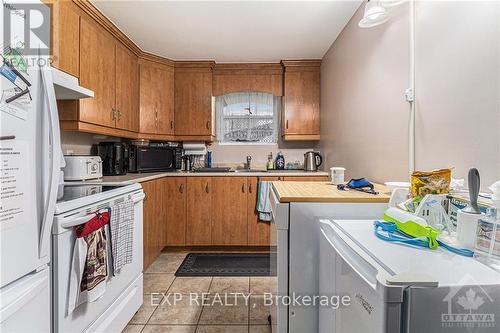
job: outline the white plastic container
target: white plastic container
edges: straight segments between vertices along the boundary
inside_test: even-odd
[[[331,175],[331,180],[332,184],[336,185],[343,184],[345,181],[345,177],[344,177],[346,168],[342,167],[332,167],[331,169],[330,167]]]
[[[477,229],[479,219],[483,218],[483,214],[473,214],[462,211],[464,210],[459,210],[457,214],[457,239],[460,245],[471,250],[473,250],[475,246]]]
[[[488,208],[486,216],[480,219],[477,226],[476,238],[474,255],[476,259],[488,265],[500,272],[500,193],[500,182],[498,182],[489,187],[493,192],[492,200],[493,202],[493,207]]]

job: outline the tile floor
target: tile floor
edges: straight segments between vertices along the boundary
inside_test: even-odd
[[[250,333],[271,333],[271,328],[268,323],[269,308],[264,305],[264,293],[269,292],[274,288],[275,278],[269,277],[175,277],[174,273],[182,262],[187,254],[163,252],[159,257],[147,270],[144,274],[144,303],[125,329],[123,333]],[[202,302],[200,293],[205,293],[206,300]],[[181,299],[174,303],[174,293]],[[190,293],[198,293],[199,301],[195,301],[196,296]]]

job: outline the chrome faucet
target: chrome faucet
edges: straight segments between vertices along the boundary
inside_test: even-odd
[[[246,159],[247,160],[246,165],[246,169],[250,170],[251,168],[251,161],[252,157],[251,156],[247,156]]]

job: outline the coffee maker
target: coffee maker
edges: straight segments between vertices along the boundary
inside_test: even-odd
[[[100,142],[97,147],[97,151],[102,160],[102,167],[103,175],[105,176],[122,175],[127,173],[128,165],[128,152],[127,145],[123,143],[119,142]]]

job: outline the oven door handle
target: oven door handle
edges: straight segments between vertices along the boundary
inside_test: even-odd
[[[65,218],[62,220],[61,227],[68,229],[82,224],[86,223],[95,216],[95,213],[91,213],[93,214],[88,214],[83,216],[75,217],[76,218],[71,217]],[[140,193],[136,194],[131,197],[132,200],[134,205],[141,201],[145,198],[145,196],[144,191]],[[97,212],[101,213],[107,211],[106,209],[102,209],[98,211]]]
[[[146,196],[144,192],[142,192],[137,194],[136,194],[131,197],[132,200],[134,204],[135,204],[145,199]]]
[[[91,220],[95,215],[97,212],[95,213],[73,218],[69,217],[62,220],[64,221],[61,223],[61,227],[68,229],[77,226],[84,224]],[[98,212],[101,213],[105,211],[103,210],[99,210]]]

